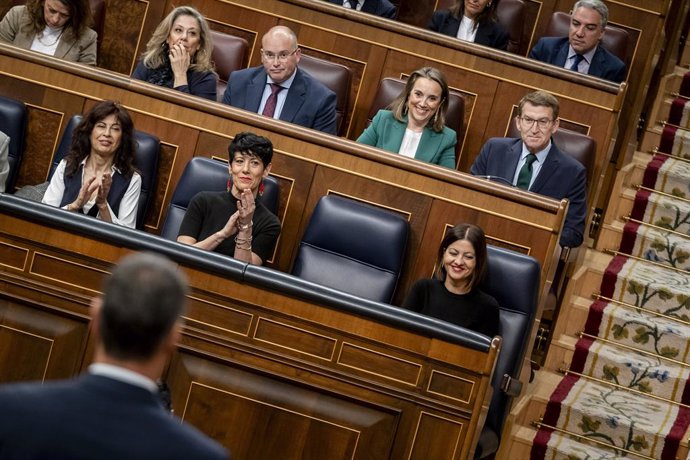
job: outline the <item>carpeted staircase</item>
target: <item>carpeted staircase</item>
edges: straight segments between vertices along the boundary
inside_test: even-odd
[[[679,126],[690,126],[690,101],[681,97],[667,104],[669,121],[658,134],[658,153],[636,153],[634,160],[619,173],[614,190],[621,195],[613,199],[596,249],[588,250],[583,267],[573,276],[566,295],[567,302],[560,314],[545,366],[527,391],[528,396],[514,408],[511,421],[512,438],[502,446],[497,458],[526,459],[658,459],[671,460],[688,458],[688,435],[690,419],[690,130]],[[690,73],[680,86],[690,92]]]

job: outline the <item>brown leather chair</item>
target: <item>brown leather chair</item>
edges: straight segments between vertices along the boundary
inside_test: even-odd
[[[246,67],[247,53],[249,46],[247,41],[243,38],[216,31],[211,31],[211,35],[213,42],[212,60],[215,64],[218,75],[217,88],[217,100],[222,101],[225,90],[227,86],[227,81],[231,72]]]
[[[496,11],[500,23],[505,29],[509,35],[509,42],[507,51],[516,54],[526,54],[526,50],[522,50],[523,40],[523,30],[525,22],[525,6],[523,0],[499,0]],[[456,3],[456,0],[439,0],[437,4],[436,10],[441,10],[448,9]]]
[[[522,49],[523,45],[523,30],[525,23],[525,3],[521,0],[500,0],[497,6],[496,12],[500,23],[506,30],[509,35],[509,42],[507,51],[512,53],[525,55],[527,51]]]
[[[552,139],[555,145],[564,153],[576,159],[585,167],[587,174],[587,183],[589,189],[593,183],[593,174],[597,147],[594,139],[586,135],[570,130],[564,128],[560,128],[553,134]],[[510,125],[507,135],[509,137],[520,138],[520,133],[514,120]]]
[[[406,82],[405,80],[387,77],[380,81],[374,101],[370,107],[367,117],[367,126],[369,126],[377,112],[382,109],[387,109],[391,102],[404,90]],[[450,93],[448,109],[446,115],[446,125],[455,131],[459,135],[463,134],[464,120],[464,99],[462,95],[455,91],[451,90]],[[456,165],[460,152],[462,139],[459,138],[456,147]]]
[[[93,28],[97,33],[97,51],[100,53],[101,46],[104,34],[105,22],[105,15],[106,7],[105,0],[90,0],[90,4],[93,20],[94,21]],[[12,6],[24,5],[27,0],[12,0]]]
[[[345,130],[346,124],[344,121],[348,114],[349,98],[352,79],[352,72],[350,68],[344,65],[304,54],[302,53],[299,64],[299,68],[305,71],[334,92],[337,98],[336,111],[336,126],[338,135],[343,135]]]
[[[608,24],[605,29],[601,42],[602,46],[620,59],[626,64],[626,68],[630,69],[634,47],[627,45],[630,41],[630,34],[624,29]],[[569,31],[571,19],[571,15],[563,12],[554,12],[542,37],[563,37],[569,35]]]

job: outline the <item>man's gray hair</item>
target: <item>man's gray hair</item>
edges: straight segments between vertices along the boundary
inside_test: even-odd
[[[606,5],[603,1],[599,0],[578,0],[573,7],[573,13],[580,7],[592,9],[598,12],[601,18],[601,27],[603,28],[607,26],[608,20],[608,9]]]

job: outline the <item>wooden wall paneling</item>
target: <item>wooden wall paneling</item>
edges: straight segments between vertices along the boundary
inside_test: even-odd
[[[172,362],[171,372],[176,378],[171,384],[171,391],[187,398],[177,398],[181,405],[178,411],[183,418],[230,448],[235,457],[248,459],[273,458],[277,455],[284,459],[351,458],[389,458],[397,423],[398,411],[372,404],[368,407],[361,401],[349,401],[327,390],[302,387],[272,376],[207,362],[182,350]]]
[[[70,377],[76,374],[80,368],[89,330],[88,318],[45,310],[43,305],[38,305],[32,301],[17,299],[3,292],[0,296],[0,382],[5,383],[9,382],[35,380],[41,381]]]
[[[148,0],[106,0],[105,26],[104,35],[98,57],[98,63],[99,67],[127,75],[131,74],[139,58],[138,49],[143,49],[151,34],[144,34],[145,22],[150,15],[154,15],[159,6],[159,2]]]

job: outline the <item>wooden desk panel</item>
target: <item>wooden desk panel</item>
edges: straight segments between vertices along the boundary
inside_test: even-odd
[[[118,259],[136,249],[161,251],[179,265],[189,280],[191,290],[182,341],[166,373],[175,412],[244,458],[322,458],[325,452],[349,458],[424,458],[428,446],[443,450],[443,458],[470,459],[486,403],[491,373],[500,340],[474,347],[464,346],[460,335],[455,342],[388,324],[371,316],[338,309],[239,279],[243,270],[208,267],[195,258],[201,251],[175,244],[164,245],[154,236],[135,238],[139,232],[125,229],[113,232],[111,226],[82,216],[65,224],[63,212],[36,204],[25,219],[17,215],[17,209],[4,206],[12,197],[0,196],[0,379],[4,380],[65,378],[83,371],[91,360],[92,341],[87,342],[90,317],[86,306]]]

